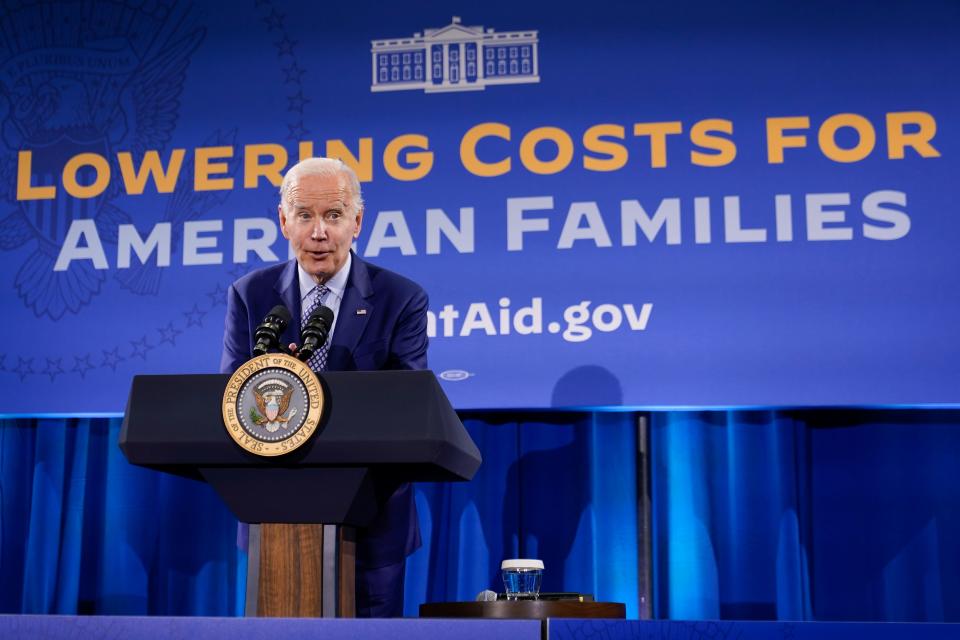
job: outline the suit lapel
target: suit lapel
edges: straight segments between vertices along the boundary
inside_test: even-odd
[[[333,370],[348,370],[356,368],[351,356],[361,338],[374,308],[372,301],[373,292],[367,268],[364,262],[354,254],[351,259],[351,271],[340,307],[329,354],[328,369]]]
[[[297,263],[295,259],[289,261],[276,283],[274,288],[283,303],[291,313],[291,321],[284,334],[287,338],[287,343],[292,342],[301,343],[301,314],[300,291]]]

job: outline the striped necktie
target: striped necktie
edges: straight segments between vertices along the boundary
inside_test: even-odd
[[[308,294],[306,298],[301,320],[301,327],[305,326],[311,314],[323,304],[331,290],[326,285],[316,285]],[[326,371],[329,338],[308,360],[308,364],[313,371]]]

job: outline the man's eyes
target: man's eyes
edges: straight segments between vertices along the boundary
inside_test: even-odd
[[[325,213],[323,218],[328,221],[335,221],[341,219],[345,214],[339,210],[333,210]],[[313,216],[309,211],[303,211],[296,214],[299,219],[305,221],[312,220]]]

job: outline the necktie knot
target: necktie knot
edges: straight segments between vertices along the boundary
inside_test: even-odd
[[[317,285],[306,295],[306,303],[302,317],[304,324],[309,317],[325,300],[330,291],[330,289],[325,285]]]
[[[305,326],[309,318],[324,302],[331,290],[326,285],[318,284],[307,294],[301,320],[301,326]],[[317,371],[325,371],[326,367],[329,340],[319,348],[307,361],[312,370]]]

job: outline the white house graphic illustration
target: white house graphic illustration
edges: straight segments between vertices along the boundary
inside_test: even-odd
[[[538,31],[495,32],[492,28],[485,29],[481,26],[463,26],[459,17],[454,16],[450,25],[436,29],[428,29],[409,38],[374,40],[372,44],[372,92],[422,89],[429,92],[481,90],[490,85],[532,83],[539,83],[538,50]]]

